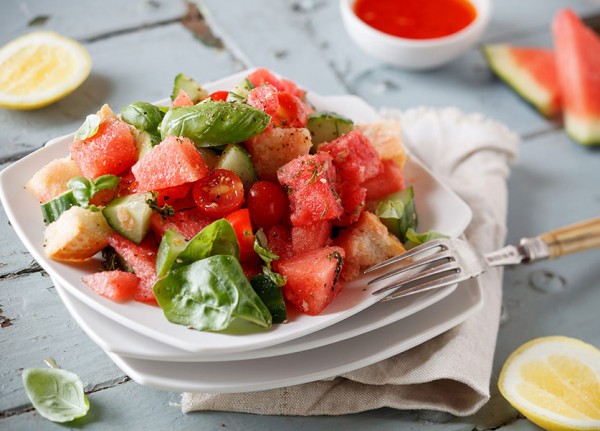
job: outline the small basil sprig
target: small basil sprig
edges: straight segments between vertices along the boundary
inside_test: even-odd
[[[444,238],[448,238],[448,236],[435,231],[430,230],[426,232],[420,234],[416,232],[413,228],[409,228],[406,232],[406,238],[407,240],[405,244],[406,249],[410,249],[434,239]]]
[[[88,205],[90,201],[97,192],[107,189],[114,190],[121,180],[119,177],[112,175],[102,175],[91,181],[83,177],[75,177],[70,179],[67,183],[67,187],[72,191],[73,195],[81,207],[95,209],[95,207]]]
[[[95,114],[91,114],[87,116],[85,121],[75,133],[74,137],[77,139],[82,140],[92,137],[97,133],[101,120],[99,116]]]
[[[59,368],[52,359],[45,362],[53,368],[28,368],[23,371],[22,377],[26,392],[35,409],[44,417],[54,422],[67,422],[86,415],[90,406],[84,391],[82,382],[76,374]]]
[[[265,234],[262,228],[255,233],[254,250],[265,263],[262,268],[263,274],[269,278],[273,283],[280,287],[286,284],[287,280],[285,276],[272,270],[271,266],[272,260],[278,260],[279,256],[271,251],[268,247],[268,242]]]

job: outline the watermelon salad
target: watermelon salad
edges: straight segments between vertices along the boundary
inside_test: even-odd
[[[312,316],[321,313],[347,284],[365,269],[435,235],[416,233],[417,220],[412,187],[404,185],[403,167],[406,157],[397,123],[385,121],[359,125],[335,113],[317,111],[308,101],[305,90],[265,69],[256,69],[234,87],[209,94],[196,82],[182,73],[176,77],[169,107],[138,101],[123,108],[118,116],[106,104],[98,113],[89,115],[75,134],[68,155],[47,164],[33,176],[25,187],[40,201],[45,224],[44,247],[49,258],[76,263],[102,254],[102,269],[83,277],[83,283],[95,292],[114,301],[137,301],[160,306],[169,321],[200,330],[222,331],[238,318],[265,327],[286,321],[288,306]]]

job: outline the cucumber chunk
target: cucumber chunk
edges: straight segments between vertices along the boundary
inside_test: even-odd
[[[162,238],[157,252],[156,263],[156,273],[159,278],[161,278],[165,276],[181,252],[184,250],[188,243],[183,235],[173,229],[169,229],[165,233]]]
[[[255,88],[253,84],[245,77],[242,81],[235,85],[231,91],[228,96],[227,101],[240,101],[240,98],[243,102],[248,98],[248,93],[254,88]],[[232,100],[229,100],[231,96]]]
[[[67,211],[70,208],[75,205],[79,205],[79,204],[72,191],[70,190],[58,196],[48,202],[41,205],[42,214],[45,225],[47,225],[57,220],[63,212]]]
[[[154,146],[158,145],[161,141],[160,136],[150,133],[147,131],[143,131],[139,133],[136,139],[137,160],[141,160]]]
[[[152,210],[147,202],[148,200],[152,199],[152,193],[147,192],[123,196],[115,199],[108,204],[102,211],[108,223],[118,234],[131,241],[138,244],[145,238],[150,229],[150,219],[152,214]]]
[[[175,99],[181,90],[184,90],[188,96],[192,101],[195,104],[199,102],[203,99],[209,96],[208,92],[201,87],[197,82],[183,73],[179,73],[175,78],[173,91],[171,95],[171,100]]]
[[[353,122],[349,119],[332,112],[323,111],[310,114],[308,120],[307,127],[311,135],[313,146],[313,151],[315,151],[319,143],[331,141],[353,130]]]
[[[251,278],[250,282],[252,287],[272,315],[272,323],[282,323],[286,322],[287,318],[285,303],[282,293],[281,288],[275,284],[268,276],[261,274]]]
[[[245,148],[237,144],[228,144],[217,161],[215,168],[226,169],[232,171],[241,179],[246,191],[258,180],[258,177],[249,154]]]

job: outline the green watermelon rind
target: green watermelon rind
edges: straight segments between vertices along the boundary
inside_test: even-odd
[[[497,77],[505,83],[524,100],[531,105],[541,114],[547,118],[553,118],[558,114],[552,105],[550,93],[543,87],[525,70],[514,63],[510,57],[509,51],[510,49],[509,45],[501,44],[490,44],[481,46],[482,52],[491,69]]]
[[[594,120],[587,118],[583,119],[567,112],[564,113],[564,127],[567,134],[576,142],[582,145],[589,146],[600,146],[600,118]]]

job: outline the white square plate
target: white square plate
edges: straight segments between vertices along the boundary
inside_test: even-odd
[[[328,327],[350,317],[376,303],[379,298],[370,294],[381,285],[375,284],[367,288],[363,278],[347,284],[332,304],[320,316],[310,316],[291,312],[288,324],[274,325],[269,331],[253,326],[249,328],[254,332],[204,332],[194,331],[167,321],[160,308],[136,302],[118,303],[97,295],[84,285],[81,280],[82,276],[97,270],[100,261],[96,259],[80,264],[53,261],[46,256],[43,249],[43,222],[38,202],[22,188],[36,171],[53,159],[64,157],[68,154],[68,147],[72,139],[71,135],[50,141],[46,146],[15,163],[0,173],[0,197],[10,221],[22,242],[44,270],[73,296],[95,310],[122,325],[145,336],[176,348],[202,355],[213,356],[258,349],[289,341]],[[407,182],[414,187],[417,210],[420,218],[419,231],[432,229],[454,237],[461,234],[471,220],[471,212],[468,206],[419,162],[413,158],[409,158],[405,170]],[[309,100],[320,110],[333,111],[350,118],[356,122],[370,122],[378,119],[376,112],[362,99],[352,96],[323,97],[309,92]],[[244,71],[219,81],[204,86],[209,92],[231,88],[250,72]],[[415,306],[414,302],[408,301],[405,306]],[[403,301],[397,301],[397,306],[402,307]]]

